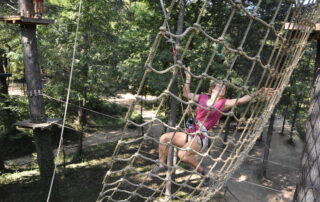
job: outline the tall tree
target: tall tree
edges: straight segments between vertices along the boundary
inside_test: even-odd
[[[268,161],[270,148],[271,142],[272,137],[273,133],[274,122],[276,117],[276,112],[277,110],[276,107],[271,115],[269,122],[269,125],[267,133],[267,137],[264,150],[264,156],[262,164],[261,175],[261,176],[266,177],[267,163]]]
[[[319,151],[320,143],[320,39],[318,39],[317,44],[316,60],[314,80],[311,97],[311,103],[309,108],[306,133],[306,143],[303,152],[301,160],[302,171],[299,183],[295,192],[294,201],[301,202],[320,201],[320,157],[320,149]]]

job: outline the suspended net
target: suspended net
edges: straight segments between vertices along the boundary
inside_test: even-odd
[[[135,201],[179,200],[206,201],[211,199],[225,184],[242,162],[256,141],[279,99],[306,46],[307,40],[314,27],[319,11],[315,1],[276,1],[277,5],[269,9],[270,13],[267,17],[263,16],[269,4],[261,0],[250,4],[246,1],[186,1],[184,6],[180,1],[172,0],[168,6],[163,6],[164,21],[150,50],[149,55],[145,63],[145,71],[135,100],[130,107],[126,117],[126,124],[120,138],[116,144],[108,170],[103,180],[103,186],[97,201]],[[201,153],[194,150],[200,163],[204,163],[209,167],[210,186],[203,187],[203,179],[199,176],[197,171],[178,160],[166,175],[153,175],[150,171],[159,162],[156,150],[159,140],[159,136],[166,130],[177,131],[184,131],[184,121],[188,115],[188,109],[199,105],[195,102],[184,100],[180,94],[183,85],[175,86],[176,81],[183,81],[183,72],[187,70],[185,60],[192,64],[190,73],[192,77],[193,92],[197,94],[211,81],[215,82],[221,79],[233,93],[233,97],[238,98],[246,94],[256,93],[261,87],[274,88],[276,92],[274,96],[266,98],[260,97],[247,104],[243,108],[233,107],[230,111],[222,112],[223,117],[214,130],[214,135],[210,136],[211,144],[207,151]],[[163,89],[161,94],[154,100],[145,100],[141,94],[147,79],[151,75],[158,75],[159,80],[167,78],[168,85]],[[142,123],[137,123],[130,119],[136,105],[142,102],[153,102],[158,104],[153,118]],[[185,8],[195,3],[199,8],[192,22],[184,22],[187,26],[181,34],[175,34],[171,31],[176,24],[176,16]],[[168,99],[174,99],[184,107],[175,126],[170,126],[163,121],[163,113]],[[161,45],[168,44],[168,40],[176,42],[176,49],[178,53],[172,63],[163,68],[159,51]],[[211,9],[215,6],[222,6],[225,11],[224,21],[219,30],[214,33],[208,29],[210,16],[214,16]],[[143,135],[133,138],[128,138],[129,128],[131,124],[143,129]],[[223,54],[228,59],[223,63],[224,70],[216,71],[218,65],[215,60],[219,54]],[[227,141],[222,140],[226,127],[231,121],[234,127]],[[229,38],[238,30],[245,30],[236,34],[242,36],[238,43]],[[242,21],[241,26],[246,22],[246,29],[238,29],[240,17]],[[169,195],[166,186],[169,182],[172,186]],[[176,150],[183,149],[167,143]],[[160,124],[164,130],[155,130]],[[175,180],[169,175],[175,173]],[[193,46],[197,40],[197,47]]]

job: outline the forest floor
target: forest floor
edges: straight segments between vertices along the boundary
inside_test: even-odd
[[[264,133],[262,142],[257,142],[243,163],[226,183],[226,187],[221,191],[224,196],[216,199],[218,201],[239,202],[255,202],[292,201],[296,183],[298,182],[300,157],[302,152],[303,143],[297,138],[294,146],[287,143],[288,137],[279,135],[282,124],[282,119],[278,118],[275,122],[275,124],[267,167],[267,178],[260,177],[266,136],[266,131]],[[105,165],[109,158],[103,158],[96,152],[96,148],[102,149],[106,153],[111,152],[114,145],[110,145],[119,139],[120,130],[105,130],[85,134],[84,143],[84,150],[89,154],[82,163],[68,165],[63,169],[63,174],[61,174],[60,190],[65,190],[63,194],[65,201],[95,201],[101,188],[101,181],[107,169]],[[0,202],[11,201],[33,201],[34,193],[37,188],[36,183],[39,173],[33,169],[28,169],[25,171],[12,174],[10,173],[0,176]],[[19,158],[13,159],[5,162],[8,164],[25,164],[35,159],[35,155],[29,155]],[[112,99],[114,101],[119,104],[127,104],[133,97],[129,94],[125,94]],[[159,137],[163,129],[159,124],[155,124],[152,129],[151,134],[154,137]],[[67,155],[75,153],[77,145],[69,145],[64,148]],[[153,111],[147,110],[143,110],[143,116],[145,120],[151,119],[154,115]],[[141,131],[132,129],[128,136],[132,137],[141,135]],[[286,124],[285,134],[288,133],[289,125]],[[83,193],[79,193],[79,184]],[[98,162],[95,157],[99,158],[102,162]],[[37,176],[35,179],[31,176]],[[69,191],[69,194],[65,193]]]

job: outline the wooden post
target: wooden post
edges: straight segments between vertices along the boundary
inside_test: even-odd
[[[42,83],[40,71],[40,67],[38,61],[37,39],[36,36],[36,24],[21,24],[22,43],[23,51],[23,56],[26,82],[27,86],[27,91],[29,103],[29,107],[30,119],[32,123],[46,123],[47,119],[45,113],[44,101],[42,94]],[[42,190],[41,190],[44,197],[48,194],[49,187],[50,185],[54,167],[53,155],[51,145],[51,135],[47,133],[46,135],[43,130],[39,129],[34,129],[34,135],[36,144],[37,154],[37,160],[39,165],[40,173],[40,178]],[[32,0],[20,0],[20,10],[21,14],[29,14],[33,12]]]

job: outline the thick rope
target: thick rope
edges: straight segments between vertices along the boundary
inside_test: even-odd
[[[198,17],[195,23],[180,35],[173,34],[165,28],[172,13],[172,9],[176,1],[172,0],[163,24],[151,48],[149,56],[145,64],[146,70],[138,91],[136,102],[132,103],[126,117],[126,122],[140,127],[147,126],[148,128],[144,136],[130,140],[123,139],[127,129],[127,124],[113,154],[113,161],[103,181],[103,187],[99,196],[98,201],[108,200],[117,201],[116,195],[123,193],[122,201],[131,200],[136,197],[146,200],[157,200],[157,195],[164,196],[166,179],[147,172],[142,172],[133,165],[141,160],[152,163],[157,163],[158,161],[143,155],[142,145],[145,141],[150,140],[159,143],[157,139],[150,136],[151,126],[157,121],[167,128],[175,129],[175,131],[184,131],[180,126],[188,110],[184,110],[180,123],[175,127],[168,126],[157,118],[142,124],[136,124],[129,119],[135,104],[140,101],[138,96],[149,72],[153,72],[157,74],[165,74],[173,71],[172,76],[167,87],[156,100],[160,101],[155,117],[159,117],[159,112],[168,96],[172,97],[188,107],[192,105],[200,106],[193,102],[186,102],[169,91],[171,87],[177,69],[186,70],[182,64],[193,38],[197,34],[214,43],[223,45],[228,53],[236,55],[229,67],[229,72],[233,71],[237,59],[241,57],[253,62],[245,81],[244,86],[235,86],[229,79],[230,73],[223,79],[224,83],[230,87],[236,87],[240,92],[237,96],[238,100],[241,93],[250,92],[247,85],[256,68],[260,67],[262,71],[261,77],[258,81],[257,89],[264,87],[272,87],[277,89],[275,96],[268,100],[263,102],[263,98],[257,100],[253,103],[249,103],[240,118],[236,118],[237,126],[246,123],[238,139],[234,138],[228,141],[220,155],[216,158],[208,154],[214,147],[213,143],[206,153],[200,153],[189,148],[180,148],[170,144],[164,144],[181,150],[194,152],[200,158],[200,163],[206,158],[213,162],[210,169],[209,175],[215,182],[209,191],[201,189],[202,181],[195,187],[189,185],[192,175],[183,182],[171,181],[180,188],[171,196],[180,200],[208,200],[221,188],[243,161],[259,136],[274,107],[278,101],[287,83],[303,52],[308,37],[312,30],[312,22],[318,13],[314,9],[306,15],[302,14],[301,7],[296,8],[297,15],[292,17],[296,24],[306,19],[311,23],[305,24],[306,30],[302,32],[291,33],[284,30],[284,25],[278,31],[274,25],[283,1],[279,1],[270,23],[265,22],[256,15],[262,0],[260,0],[252,13],[248,12],[240,1],[229,1],[231,12],[223,31],[218,39],[209,36],[200,24],[201,19],[207,6],[207,1],[204,1]],[[153,62],[162,38],[167,37],[179,39],[188,36],[180,58],[176,64],[160,71],[153,67]],[[240,11],[250,18],[250,20],[239,47],[233,49],[225,40],[228,31],[235,14]],[[262,24],[266,29],[262,42],[255,56],[250,56],[243,48],[253,22]],[[199,80],[195,93],[199,91],[204,79],[217,80],[216,78],[207,75],[208,69],[213,67],[213,59],[217,51],[213,51],[202,75],[195,75],[190,72],[192,78]],[[274,35],[279,46],[274,46],[269,58],[266,63],[261,60],[260,56],[270,34]],[[156,189],[147,188],[153,192],[150,196],[140,193],[141,189],[147,189],[145,184],[151,176],[163,181]],[[123,146],[137,144],[138,148],[132,156],[118,155]],[[212,141],[221,142],[220,135],[223,131],[230,116],[234,116],[234,107],[229,113],[221,112],[228,117],[215,137],[209,137]],[[177,193],[183,189],[191,189],[186,198],[181,197]],[[189,174],[197,174],[195,168],[191,171],[180,167],[178,162],[176,166]],[[134,173],[142,178],[137,182],[130,176]],[[114,166],[118,162],[122,162],[126,165],[120,169]],[[286,23],[291,11],[290,7],[285,17]],[[132,186],[130,191],[124,189],[125,184]],[[232,135],[234,137],[240,132],[237,128]],[[248,121],[244,122],[247,114],[251,115]],[[115,176],[121,177],[114,181]]]

